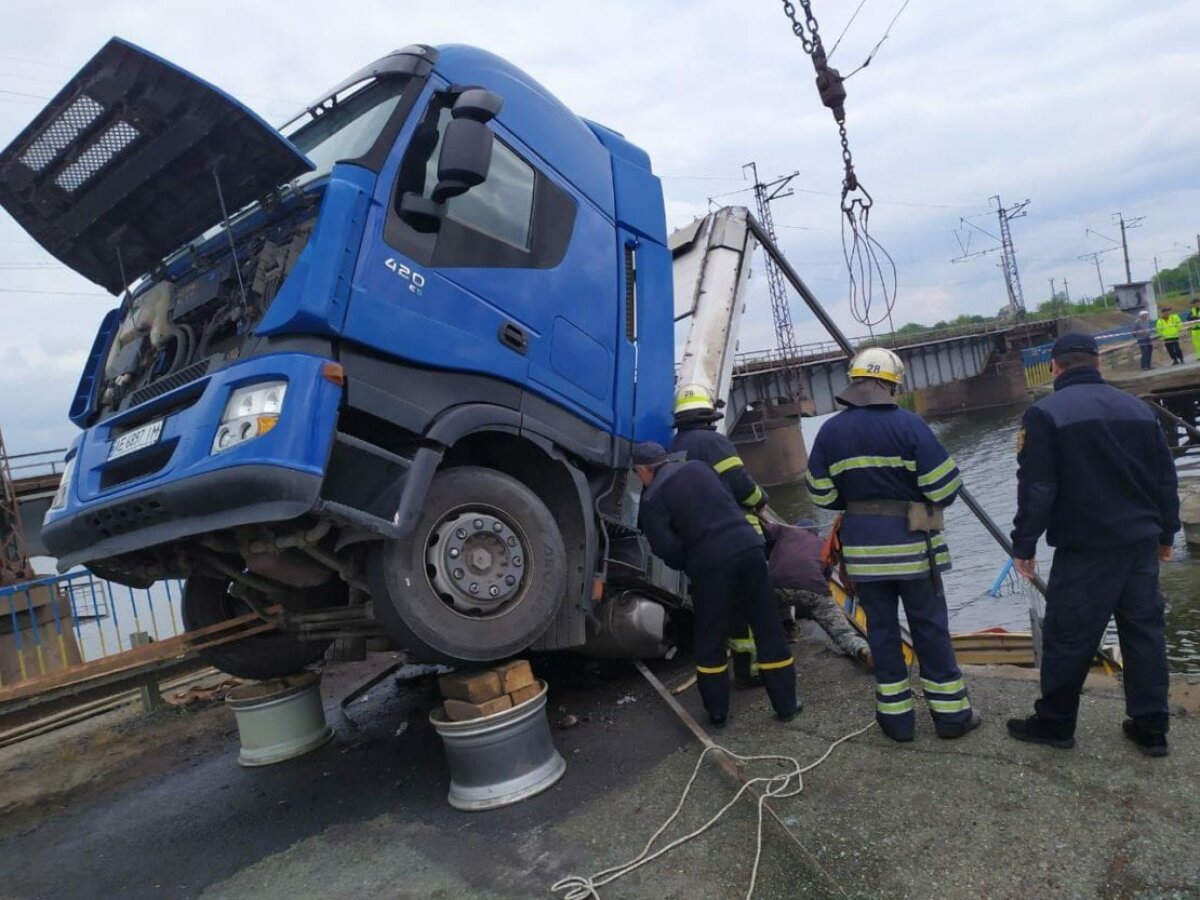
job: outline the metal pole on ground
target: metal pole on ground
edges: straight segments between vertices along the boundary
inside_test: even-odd
[[[715,750],[715,760],[725,773],[742,785],[748,780],[744,771],[716,745],[703,729],[662,683],[649,670],[643,661],[635,659],[634,664],[642,676],[676,716],[707,750]],[[780,828],[817,872],[821,874],[838,895],[844,897],[848,895],[837,880],[789,827],[769,803],[764,802],[762,808]],[[757,800],[762,793],[752,786],[749,791]]]

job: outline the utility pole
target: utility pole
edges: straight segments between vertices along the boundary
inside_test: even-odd
[[[1003,266],[1010,302],[1017,317],[1022,317],[1025,312],[1025,303],[1018,270],[1016,256],[1009,224],[1012,219],[1023,217],[1030,201],[1028,199],[1007,209],[1003,205],[998,194],[990,198],[996,201],[1000,230]]]
[[[1064,276],[1064,288],[1065,302],[1069,305],[1071,302],[1069,291],[1069,280]]]
[[[783,378],[791,399],[799,399],[799,379],[796,369],[798,353],[791,314],[782,273],[770,254],[765,254],[767,279],[771,300],[777,347],[784,363]],[[743,166],[743,172],[749,169],[753,178],[758,220],[774,245],[778,246],[770,205],[773,200],[794,195],[794,191],[786,187],[798,175],[798,171],[786,176],[782,176],[769,183],[762,183],[759,179],[755,161]]]
[[[1105,306],[1108,307],[1105,288],[1101,272],[1100,261],[1100,256],[1115,249],[1115,247],[1109,249],[1081,255],[1077,259],[1084,260],[1091,259],[1095,264],[1098,281],[1100,289],[1100,297],[1105,300]],[[1097,236],[1105,237],[1103,234]],[[1090,233],[1099,234],[1094,232]]]
[[[1176,241],[1175,246],[1182,249],[1188,254],[1180,263],[1187,271],[1189,287],[1189,297],[1193,296],[1198,286],[1193,277],[1193,261],[1190,254],[1190,250],[1189,246],[1180,242]]]
[[[1126,222],[1121,212],[1117,212],[1113,214],[1119,224],[1121,235],[1121,245],[1123,250],[1127,284],[1132,282],[1129,253],[1126,233],[1128,229],[1132,229],[1140,226],[1145,217],[1139,217]]]
[[[962,255],[951,260],[955,263],[1001,250],[1002,258],[1000,265],[1004,274],[1010,308],[1015,319],[1021,320],[1026,312],[1024,299],[1010,227],[1011,220],[1023,217],[1030,201],[1027,199],[1008,208],[1004,207],[998,195],[989,198],[996,202],[1000,231],[998,237],[969,220],[978,216],[960,218],[960,228],[957,235]],[[965,228],[973,229],[998,242],[1000,246],[972,252],[970,248],[971,232]],[[962,239],[965,232],[967,240]]]
[[[1049,280],[1051,291],[1050,297],[1051,305],[1051,309],[1057,317],[1058,310],[1057,297],[1055,287],[1055,280],[1052,276]]]

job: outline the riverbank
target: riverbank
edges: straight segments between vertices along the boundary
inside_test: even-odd
[[[629,666],[550,666],[552,733],[569,771],[553,790],[516,806],[481,815],[455,812],[444,802],[449,777],[438,740],[424,716],[435,701],[431,685],[380,686],[351,708],[354,724],[336,714],[337,699],[387,658],[333,668],[322,684],[336,741],[303,758],[258,771],[238,768],[233,716],[221,707],[127,724],[98,723],[94,733],[120,749],[119,775],[79,783],[75,790],[8,808],[0,826],[0,862],[6,874],[0,897],[451,897],[508,898],[550,897],[549,884],[569,874],[587,874],[633,857],[673,808],[699,753],[698,745]],[[1027,713],[1037,691],[1027,674],[983,671],[967,673],[973,701],[987,715],[984,727],[961,741],[938,741],[922,711],[917,740],[901,747],[873,729],[837,748],[826,762],[806,775],[803,794],[773,803],[791,835],[768,823],[756,898],[1187,897],[1200,893],[1194,838],[1200,831],[1200,797],[1195,789],[1200,731],[1197,718],[1173,719],[1171,757],[1149,760],[1121,737],[1122,699],[1112,686],[1088,689],[1075,751],[1057,751],[1012,741],[1003,733],[1003,718]],[[736,693],[732,723],[717,739],[739,753],[781,753],[812,762],[837,738],[872,721],[872,678],[810,635],[795,646],[805,712],[786,727],[773,721],[761,692]],[[743,896],[754,851],[754,809],[746,803],[710,833],[600,892],[611,898],[729,898]],[[714,766],[703,770],[681,828],[700,824],[734,794],[734,785]],[[35,755],[0,751],[3,781],[42,778],[60,764],[48,745]],[[682,661],[655,667],[667,683],[681,682],[689,667]],[[86,734],[72,733],[68,744],[92,759],[95,746]],[[700,705],[693,687],[679,698],[696,715]]]

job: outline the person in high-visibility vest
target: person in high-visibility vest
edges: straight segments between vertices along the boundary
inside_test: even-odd
[[[670,453],[685,455],[686,459],[704,462],[712,467],[734,499],[744,511],[745,518],[761,537],[763,530],[758,514],[767,502],[768,496],[746,469],[733,443],[716,429],[716,424],[722,417],[711,391],[703,385],[689,384],[677,390],[673,412],[676,435],[670,447]],[[733,656],[734,683],[741,688],[758,684],[758,668],[753,634],[746,622],[736,620],[736,613],[730,631],[729,646]]]
[[[1193,301],[1187,317],[1187,325],[1190,331],[1194,350],[1196,355],[1197,361],[1200,361],[1200,301]]]
[[[1177,314],[1173,313],[1169,306],[1162,306],[1155,327],[1159,336],[1163,341],[1173,365],[1185,363],[1179,340],[1182,326],[1182,318]]]

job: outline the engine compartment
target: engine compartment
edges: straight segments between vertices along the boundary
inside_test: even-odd
[[[157,383],[195,367],[187,382],[208,372],[213,365],[237,359],[308,242],[316,222],[317,203],[308,198],[296,209],[241,239],[231,254],[224,231],[206,243],[218,245],[210,255],[188,249],[180,266],[165,266],[147,286],[125,301],[123,313],[103,363],[95,404],[99,420],[140,401],[139,394]]]

